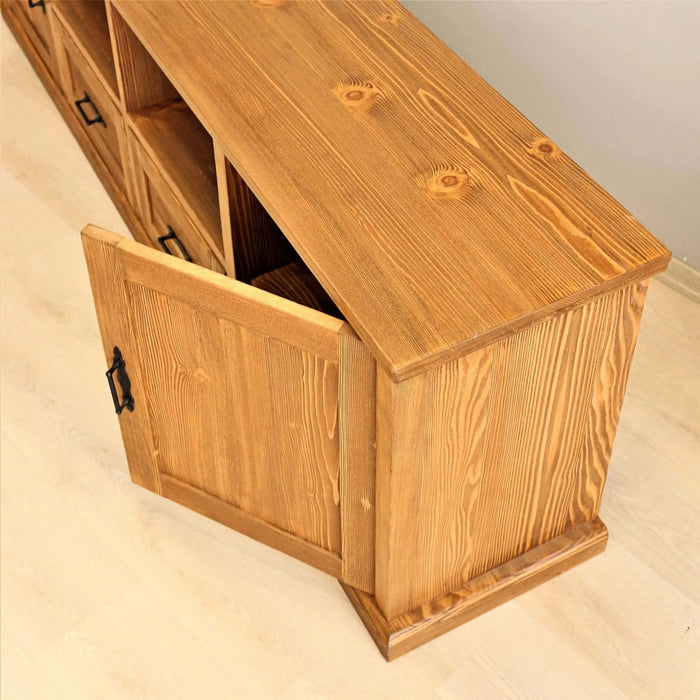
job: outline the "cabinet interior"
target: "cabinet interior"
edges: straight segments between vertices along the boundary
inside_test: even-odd
[[[57,4],[64,21],[70,28],[82,47],[85,53],[93,59],[94,67],[116,96],[119,92],[116,70],[110,35],[110,31],[106,8],[104,0],[58,0]]]
[[[213,145],[212,139],[182,98],[178,97],[143,108],[130,114],[129,124],[160,172],[167,173],[172,189],[184,206],[211,247],[223,257],[224,252]]]
[[[264,207],[225,155],[219,154],[220,165],[217,169],[216,147],[210,134],[115,9],[111,7],[115,54],[130,57],[120,61],[122,89],[127,115],[127,127],[145,150],[158,170],[166,176],[169,186],[207,244],[225,264],[226,274],[252,286],[341,319],[341,313]]]

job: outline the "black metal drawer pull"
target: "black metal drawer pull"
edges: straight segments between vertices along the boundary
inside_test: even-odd
[[[97,123],[101,123],[106,128],[107,126],[104,120],[100,114],[97,108],[87,93],[85,92],[83,98],[74,102],[76,107],[80,113],[86,125],[90,126]],[[90,104],[95,115],[93,118],[89,118],[83,108],[83,104]]]
[[[131,393],[131,383],[125,369],[126,364],[119,348],[115,345],[114,350],[113,364],[106,373],[112,397],[117,415],[120,415],[125,408],[132,412],[134,409],[134,399]],[[113,376],[116,370],[117,375],[117,379],[121,388],[122,396],[122,400],[120,404],[116,387]]]
[[[36,8],[37,7],[41,7],[44,14],[46,14],[45,0],[28,0],[28,5],[30,9]]]
[[[182,254],[182,257],[186,260],[192,262],[192,259],[172,228],[168,225],[168,232],[166,235],[158,237],[158,242],[166,253],[173,255],[172,251],[167,247],[166,241],[173,240],[179,248]]]

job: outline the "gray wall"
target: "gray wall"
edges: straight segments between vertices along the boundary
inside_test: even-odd
[[[479,2],[431,0],[406,0],[401,3],[564,150],[670,248],[674,254],[700,270],[700,2]]]

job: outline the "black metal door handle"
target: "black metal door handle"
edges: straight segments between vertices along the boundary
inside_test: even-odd
[[[125,408],[132,412],[134,409],[134,399],[131,393],[131,383],[125,369],[126,364],[119,348],[115,345],[114,350],[113,364],[106,373],[112,397],[117,415],[120,415]],[[122,394],[122,400],[120,404],[116,387],[113,376],[116,371],[117,379],[121,388]]]
[[[179,248],[183,258],[188,261],[192,262],[192,259],[172,228],[168,225],[168,233],[165,235],[157,238],[158,242],[166,253],[172,255],[173,253],[168,247],[166,243],[169,240],[173,240]]]
[[[45,0],[28,0],[28,5],[30,9],[36,8],[37,7],[41,7],[44,14],[46,14]]]
[[[82,117],[86,125],[90,126],[97,123],[101,123],[106,128],[107,126],[105,122],[94,103],[86,92],[84,92],[84,97],[74,102],[75,105]],[[83,104],[90,104],[95,115],[93,118],[88,117],[83,108]]]

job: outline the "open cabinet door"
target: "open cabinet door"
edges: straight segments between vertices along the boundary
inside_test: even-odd
[[[83,232],[83,244],[115,402],[133,481],[301,559],[340,578],[341,550],[338,414],[338,356],[345,322],[89,225]]]

